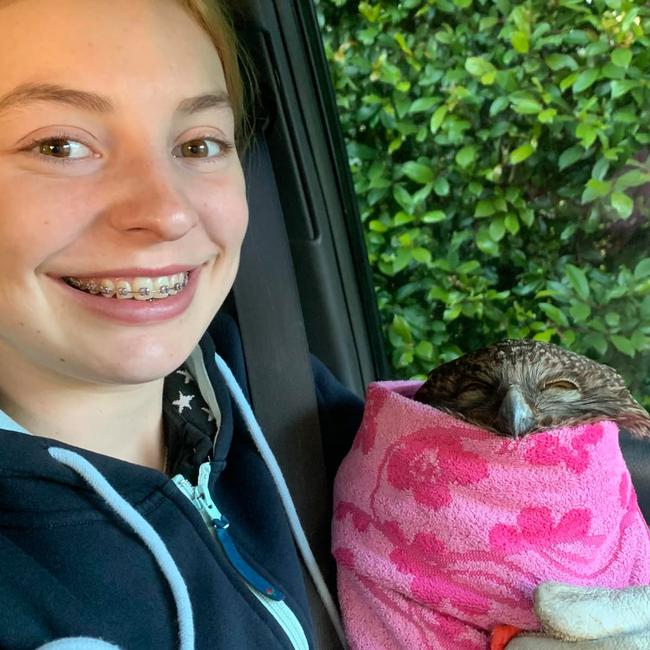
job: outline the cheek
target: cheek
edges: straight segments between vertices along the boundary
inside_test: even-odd
[[[86,225],[89,212],[88,197],[93,195],[88,188],[80,187],[78,183],[72,184],[45,179],[35,182],[33,175],[15,175],[9,178],[0,178],[0,195],[2,199],[0,206],[0,266],[4,268],[11,266],[15,272],[21,268],[29,267],[33,269],[59,252],[77,238]]]
[[[236,181],[228,184],[224,183],[219,186],[210,188],[210,191],[205,193],[205,198],[199,209],[205,230],[209,238],[227,254],[238,254],[241,247],[248,223],[248,208],[243,179],[236,179]]]

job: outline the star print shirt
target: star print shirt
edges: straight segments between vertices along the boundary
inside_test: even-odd
[[[167,458],[167,472],[172,476],[180,473],[192,483],[196,482],[199,465],[211,456],[212,448],[221,418],[221,412],[213,414],[201,395],[197,384],[186,367],[182,366],[165,379],[163,399],[163,421]]]

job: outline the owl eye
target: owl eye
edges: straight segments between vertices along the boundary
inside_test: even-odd
[[[488,388],[487,384],[479,381],[474,381],[466,384],[462,386],[459,392],[462,393],[476,391],[486,391]]]
[[[570,380],[566,379],[558,379],[547,382],[543,385],[542,390],[552,389],[569,390],[579,390],[579,386],[574,382]]]

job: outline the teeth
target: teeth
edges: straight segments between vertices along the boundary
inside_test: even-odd
[[[73,277],[64,278],[69,285],[88,293],[101,295],[107,298],[115,297],[119,299],[134,299],[144,301],[160,300],[174,295],[186,287],[190,274],[186,272],[170,276],[123,278],[93,278],[81,280]]]
[[[134,279],[132,283],[132,289],[134,293],[134,298],[137,300],[148,300],[152,297],[154,285],[152,278],[146,277],[140,277]]]
[[[130,299],[132,290],[131,284],[126,280],[118,280],[115,285],[116,289],[116,294],[118,299]]]
[[[105,297],[110,298],[115,295],[115,283],[109,279],[105,279],[100,282],[100,293]]]
[[[182,281],[181,278],[183,277],[182,274],[175,274],[168,279],[170,280],[169,295],[175,295],[179,290],[179,285]]]
[[[153,297],[159,299],[168,297],[169,293],[170,282],[170,278],[164,276],[157,278],[153,279]]]

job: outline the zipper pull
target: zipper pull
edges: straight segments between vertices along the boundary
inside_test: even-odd
[[[275,601],[282,601],[285,597],[283,592],[275,587],[251,567],[241,555],[234,544],[228,530],[230,523],[226,517],[221,513],[212,499],[208,487],[209,478],[211,469],[210,463],[204,463],[200,466],[197,485],[194,489],[194,502],[207,525],[213,528],[229,561],[242,577],[255,589],[262,594]]]

